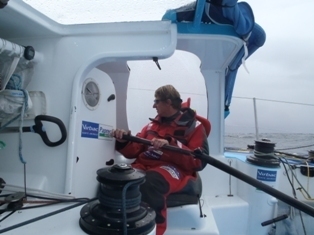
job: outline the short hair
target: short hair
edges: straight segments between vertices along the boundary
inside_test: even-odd
[[[157,97],[164,101],[168,99],[170,99],[172,102],[172,107],[175,109],[180,110],[181,108],[182,99],[180,97],[180,93],[171,85],[166,85],[159,87],[155,92],[155,97]]]

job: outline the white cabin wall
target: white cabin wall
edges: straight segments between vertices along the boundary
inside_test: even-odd
[[[55,116],[63,121],[69,132],[69,119],[71,112],[72,85],[74,76],[85,59],[89,58],[88,54],[95,54],[97,47],[93,51],[83,45],[89,41],[82,37],[73,38],[71,37],[62,37],[64,38],[47,39],[19,40],[16,42],[25,45],[32,45],[44,58],[35,67],[33,78],[26,89],[31,91],[41,91],[45,94],[46,98],[47,115]],[[66,177],[67,149],[67,141],[60,146],[51,148],[45,145],[41,140],[37,134],[23,133],[23,151],[25,155],[27,174],[36,176],[36,178],[46,178],[46,185],[40,185],[46,190],[57,192],[64,192],[64,182]],[[13,184],[23,184],[22,176],[23,170],[17,156],[17,134],[9,134],[14,136],[4,142],[10,142],[10,144],[1,154],[7,151],[12,155],[17,157],[1,162],[2,172],[9,168],[10,173],[17,172],[21,175],[20,179]],[[49,138],[54,139],[58,139],[58,131],[48,126],[47,131]],[[25,121],[24,126],[32,125],[33,121]],[[39,185],[32,185],[28,181],[29,187],[37,188]],[[92,37],[88,40],[93,40]],[[28,176],[27,179],[32,179]]]
[[[73,90],[73,94],[78,94],[77,100],[73,101],[75,108],[71,115],[71,121],[69,131],[76,134],[69,136],[70,146],[69,144],[66,181],[65,193],[80,197],[92,197],[96,195],[98,183],[96,179],[98,169],[105,167],[107,162],[114,159],[114,146],[115,142],[113,138],[109,136],[110,131],[116,126],[116,99],[108,101],[108,97],[115,95],[115,89],[111,77],[104,72],[94,67],[86,76],[82,76],[78,82],[74,82]],[[99,105],[91,109],[82,102],[82,89],[84,81],[90,81],[90,78],[99,85],[100,94]],[[96,131],[88,128],[96,128]],[[105,135],[101,137],[100,133]]]
[[[101,64],[118,59],[122,60],[151,58],[156,55],[162,58],[170,56],[174,51],[176,43],[176,28],[166,22],[145,22],[140,24],[132,23],[124,23],[110,24],[105,27],[99,24],[91,30],[84,31],[89,27],[85,25],[77,26],[71,31],[71,27],[66,27],[67,34],[56,38],[12,39],[12,41],[21,45],[32,45],[38,53],[42,55],[42,60],[37,64],[31,81],[26,89],[30,91],[42,91],[46,97],[47,114],[61,119],[69,132],[67,141],[60,146],[52,148],[45,146],[37,134],[23,133],[23,151],[26,162],[27,186],[62,193],[71,191],[68,186],[72,185],[75,175],[73,168],[70,172],[68,167],[76,162],[75,147],[75,135],[79,133],[75,131],[75,123],[69,118],[75,109],[74,103],[82,103],[81,90],[76,87],[80,85],[80,79],[86,76],[91,70]],[[23,186],[23,167],[18,158],[18,134],[13,134],[1,134],[1,140],[8,144],[0,153],[0,167],[1,177],[8,183]],[[59,138],[57,130],[48,125],[47,132],[50,139],[55,140]],[[31,126],[33,121],[25,121],[24,126]],[[77,94],[72,94],[72,88],[78,90]],[[92,177],[91,181],[95,182],[95,177]],[[103,156],[98,156],[105,162]],[[76,35],[70,36],[72,31]]]
[[[208,138],[209,147],[210,151],[209,155],[214,158],[232,167],[236,167],[236,163],[227,159],[223,155],[223,147],[224,119],[223,115],[224,111],[224,95],[225,75],[224,71],[214,70],[201,70],[203,75],[205,79],[205,83],[207,88],[208,106],[208,118],[211,123],[211,132]],[[235,179],[228,174],[221,170],[208,164],[203,171],[199,172],[202,178],[203,186],[203,194],[210,197],[214,197],[220,195],[227,195],[231,193],[236,194],[236,183]],[[231,181],[229,186],[230,179]]]
[[[212,130],[209,140],[211,155],[220,158],[223,152],[223,124],[222,120],[223,110],[224,70],[230,61],[242,45],[242,41],[238,38],[215,35],[180,35],[178,41],[176,27],[168,22],[141,22],[137,23],[97,24],[92,27],[85,25],[58,27],[55,31],[56,38],[31,39],[16,39],[15,42],[25,45],[32,45],[44,57],[36,67],[33,78],[27,89],[32,90],[40,90],[45,93],[47,100],[47,114],[60,118],[65,124],[69,132],[68,140],[62,145],[52,149],[43,145],[38,144],[39,137],[33,134],[26,134],[32,137],[25,139],[25,146],[35,146],[36,150],[29,148],[25,152],[32,155],[27,166],[29,174],[35,174],[39,178],[50,179],[41,187],[58,192],[72,193],[71,187],[76,174],[74,169],[76,158],[75,138],[79,133],[75,115],[73,115],[77,104],[82,102],[80,90],[83,80],[93,68],[98,67],[108,62],[112,63],[120,59],[124,61],[139,59],[150,59],[154,56],[158,56],[163,70],[164,66],[161,59],[168,57],[174,52],[175,48],[184,50],[194,53],[200,59],[194,66],[200,71],[200,60],[203,74],[205,78],[204,98],[209,100],[208,108],[203,105],[195,108],[198,113],[203,116],[207,115],[212,124]],[[120,94],[124,92],[129,81],[122,80],[127,78],[129,73],[124,70],[108,72],[109,67],[101,70],[111,76],[116,75],[120,80],[115,85],[117,96],[117,101],[121,102],[117,111],[117,124],[123,128],[132,128],[126,120],[135,120],[132,112],[126,114],[123,109],[124,102],[131,102],[130,95],[132,91],[136,98],[136,86],[126,97]],[[204,184],[210,178],[214,177],[215,182],[209,182],[219,187],[218,193],[226,191],[224,185],[228,177],[219,170],[207,167],[204,172]],[[184,100],[192,95],[192,109],[197,104],[202,103],[196,101],[200,93],[191,88],[193,80],[187,85],[178,78],[178,83]],[[145,125],[148,117],[155,115],[152,105],[154,91],[158,86],[151,89],[143,90],[144,97],[152,97],[143,102],[154,114],[145,116]],[[14,161],[6,159],[1,165],[3,169],[10,167],[10,172],[22,172],[22,165],[18,164],[18,158]],[[16,134],[10,134],[5,137],[10,139],[15,148],[17,145]],[[12,146],[8,146],[1,154],[7,155],[15,153]],[[49,127],[48,132],[54,137],[59,133],[54,129]],[[158,72],[156,65],[150,60],[151,66]],[[140,105],[141,111],[145,114],[145,108]],[[171,83],[172,79],[166,79],[167,83]],[[189,62],[185,67],[189,70]],[[138,125],[134,130],[139,131]]]
[[[116,91],[116,109],[117,107],[116,114],[116,128],[119,128],[127,130],[128,129],[127,114],[126,109],[127,91],[129,79],[130,71],[126,61],[113,61],[115,62],[110,62],[102,64],[99,65],[98,68],[103,71],[107,73],[112,79]]]
[[[223,144],[224,122],[224,115],[223,117],[224,109],[224,97],[225,75],[224,71],[214,70],[202,70],[202,74],[204,75],[207,90],[208,102],[208,119],[212,122],[211,132],[209,136],[209,144],[212,156],[219,157],[223,156]]]
[[[38,39],[20,39],[15,42],[22,45],[31,45],[44,57],[35,65],[34,74],[26,90],[33,91],[41,91],[45,94],[47,103],[46,102],[47,115],[55,116],[63,121],[67,127],[70,111],[70,102],[73,74],[77,68],[77,63],[65,63],[71,59],[63,54],[65,43],[60,39],[46,39],[42,40]],[[53,147],[49,147],[44,144],[39,135],[31,133],[23,133],[22,138],[23,147],[22,152],[27,163],[26,165],[27,183],[28,187],[38,188],[58,192],[63,192],[63,182],[65,177],[66,161],[66,154],[67,142],[63,143],[61,146]],[[1,139],[8,144],[6,148],[1,151],[1,158],[0,171],[4,179],[7,183],[23,186],[23,166],[19,160],[18,155],[18,133],[13,134],[1,134]],[[55,127],[44,123],[50,140],[58,140],[60,135]],[[33,120],[24,120],[24,126],[29,126],[34,125]],[[6,174],[13,174],[14,176],[6,178]],[[18,126],[17,121],[11,126]],[[59,60],[60,57],[65,60]]]

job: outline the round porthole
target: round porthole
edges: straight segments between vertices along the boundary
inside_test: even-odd
[[[82,92],[83,101],[85,105],[88,109],[92,110],[96,109],[99,104],[100,98],[100,90],[98,85],[95,80],[91,79],[93,78],[88,78],[84,83],[83,85]]]

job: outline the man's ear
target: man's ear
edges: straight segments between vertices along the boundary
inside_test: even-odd
[[[167,104],[172,105],[172,103],[171,99],[167,99],[166,102]]]

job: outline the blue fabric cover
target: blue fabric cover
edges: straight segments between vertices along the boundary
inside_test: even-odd
[[[237,4],[237,1],[233,0],[224,1],[218,0],[210,1],[209,12],[208,11],[209,16],[213,23],[226,24],[234,25],[233,26],[235,30],[240,36],[245,37],[251,32],[254,26],[255,21],[253,12],[249,4],[245,2],[241,2]]]
[[[227,74],[226,72],[225,91],[225,105],[227,110],[229,106],[230,106],[231,102],[232,95],[236,78],[237,72],[242,63],[242,59],[244,55],[244,48],[242,48],[238,53],[231,63],[229,64]],[[266,39],[266,35],[262,27],[255,23],[250,36],[247,42],[248,55],[246,59],[250,57],[254,52],[264,44]]]
[[[265,43],[266,37],[265,31],[255,21],[253,12],[249,4],[245,2],[239,2],[236,0],[207,0],[203,11],[202,12],[201,22],[205,23],[222,24],[232,25],[239,36],[246,41],[248,52],[247,58],[255,52],[260,47]],[[228,67],[228,71],[226,72],[225,91],[225,118],[230,114],[229,108],[236,78],[237,72],[242,63],[242,59],[244,55],[244,48],[242,48],[235,57]],[[197,4],[204,4],[204,0],[199,0],[197,1],[174,10],[170,10],[163,16],[163,20],[171,20],[172,22],[193,21],[198,12],[196,12]]]

